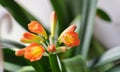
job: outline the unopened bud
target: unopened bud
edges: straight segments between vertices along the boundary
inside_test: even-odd
[[[53,11],[51,17],[51,35],[53,38],[55,33],[57,21],[57,16],[55,12],[56,11]]]
[[[61,33],[58,39],[60,41],[63,35],[68,32],[72,31],[76,31],[75,30],[77,26],[76,25],[72,25],[70,26]]]
[[[55,52],[56,50],[56,46],[53,44],[52,44],[48,46],[48,52]]]
[[[59,47],[59,51],[62,52],[66,52],[67,50],[68,49],[64,46],[60,46],[62,47]]]

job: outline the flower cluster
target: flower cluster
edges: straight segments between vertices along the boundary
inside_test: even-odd
[[[31,45],[24,47],[26,48],[20,49],[15,52],[16,56],[23,56],[27,59],[31,61],[31,62],[36,61],[41,59],[43,55],[48,54],[46,55],[53,54],[61,52],[66,52],[66,50],[71,48],[75,46],[77,46],[81,43],[80,42],[78,35],[75,31],[76,27],[76,25],[72,25],[68,27],[68,28],[63,31],[57,39],[55,39],[55,33],[57,21],[57,17],[55,13],[56,12],[53,12],[51,18],[51,35],[48,36],[45,30],[42,25],[38,22],[36,21],[32,21],[28,24],[28,28],[30,32],[26,32],[24,33],[22,38],[19,40],[24,43],[28,43]]]

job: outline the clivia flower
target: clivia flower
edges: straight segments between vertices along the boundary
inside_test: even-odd
[[[32,22],[28,24],[28,29],[32,32],[40,35],[46,38],[44,39],[47,39],[47,34],[45,30],[39,22],[35,21],[30,21]]]
[[[64,44],[70,47],[77,46],[80,44],[80,39],[79,41],[78,34],[76,32],[72,31],[68,32],[66,32],[62,37],[61,39]]]
[[[56,28],[57,22],[57,17],[55,13],[56,12],[53,12],[51,18],[51,35],[48,36],[45,30],[42,25],[38,22],[36,21],[32,21],[28,24],[28,28],[30,32],[27,32],[23,33],[23,37],[20,40],[21,42],[26,43],[30,43],[30,45],[25,47],[25,48],[17,50],[15,53],[16,56],[24,56],[24,58],[27,58],[25,59],[32,61],[30,62],[36,61],[41,59],[43,55],[47,54],[47,55],[51,54],[55,54],[60,52],[64,52],[68,51],[66,50],[75,46],[77,46],[81,43],[80,42],[78,35],[75,31],[76,27],[76,25],[72,25],[70,26],[62,32],[58,38],[59,39],[54,39],[55,35]],[[64,44],[61,44],[62,43]]]
[[[24,48],[17,51],[16,50],[16,54],[15,52],[16,56],[23,56],[24,54],[24,57],[32,62],[37,60],[41,59],[41,58],[43,55],[44,51],[44,47],[43,46],[36,43],[31,43],[30,45]]]

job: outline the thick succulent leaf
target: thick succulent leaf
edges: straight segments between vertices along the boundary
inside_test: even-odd
[[[80,55],[76,56],[75,57],[63,60],[63,62],[66,68],[67,72],[88,72],[88,70],[85,63]]]
[[[101,9],[98,8],[97,11],[97,17],[98,15],[101,19],[111,22],[112,21],[110,17],[106,12]]]
[[[102,65],[116,61],[120,59],[120,46],[116,47],[110,49],[103,54],[100,58],[97,64],[96,63],[96,67],[102,66]]]

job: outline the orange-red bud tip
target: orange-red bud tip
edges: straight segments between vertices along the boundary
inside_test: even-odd
[[[56,47],[53,43],[52,45],[49,45],[48,48],[48,52],[55,52],[56,51]]]

